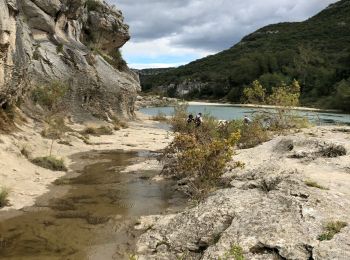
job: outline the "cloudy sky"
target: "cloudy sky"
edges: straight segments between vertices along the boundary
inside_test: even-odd
[[[122,49],[123,55],[130,67],[137,68],[162,67],[178,66],[199,58],[227,49],[236,43],[244,36],[263,26],[273,23],[287,21],[302,21],[312,16],[337,0],[216,0],[106,0],[121,9],[130,28],[132,38]]]

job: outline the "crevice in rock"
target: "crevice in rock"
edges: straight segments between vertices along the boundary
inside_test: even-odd
[[[303,245],[305,249],[309,254],[309,256],[308,260],[314,260],[313,253],[313,247],[310,245],[304,244],[306,245]]]
[[[250,252],[254,254],[269,254],[273,255],[279,260],[287,260],[287,258],[283,257],[280,253],[278,248],[273,246],[266,245],[260,242],[259,243],[251,248],[250,247]]]

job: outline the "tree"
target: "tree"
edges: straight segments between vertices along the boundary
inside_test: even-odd
[[[334,103],[335,101],[335,106],[346,111],[350,111],[350,78],[347,80],[343,80],[337,84],[336,89],[336,93]]]
[[[263,87],[258,80],[255,80],[251,85],[251,86],[245,89],[244,88],[243,94],[244,100],[245,98],[246,103],[259,104],[264,103],[265,101],[266,89],[263,88]]]
[[[293,80],[292,84],[288,86],[284,83],[279,87],[277,87],[273,88],[273,92],[272,93],[267,99],[268,104],[272,105],[288,107],[292,106],[296,106],[299,105],[300,91],[300,86],[298,81],[294,80]]]

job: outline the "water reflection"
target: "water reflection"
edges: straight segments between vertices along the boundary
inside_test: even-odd
[[[186,201],[184,197],[175,191],[171,182],[155,182],[150,179],[157,173],[153,172],[121,173],[122,169],[133,162],[144,160],[148,153],[143,153],[115,151],[115,152],[88,153],[75,156],[74,160],[87,164],[81,171],[81,175],[73,178],[58,181],[59,186],[53,189],[51,196],[55,195],[54,190],[69,189],[65,196],[57,198],[53,197],[48,202],[38,202],[36,206],[28,209],[23,214],[0,222],[0,259],[26,259],[123,259],[125,253],[131,250],[136,233],[132,228],[138,216],[152,214],[159,214],[167,210],[179,210],[184,206]]]

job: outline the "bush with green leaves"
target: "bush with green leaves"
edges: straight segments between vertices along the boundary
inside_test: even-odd
[[[236,260],[244,260],[245,258],[244,256],[242,247],[238,245],[234,244],[233,244],[229,250],[230,251],[226,252],[224,256],[218,258],[220,259],[217,260],[227,260],[231,259]]]
[[[101,5],[99,1],[97,0],[87,0],[86,2],[86,6],[88,11],[97,11]]]
[[[206,136],[195,132],[191,134],[185,133],[178,133],[171,144],[164,150],[163,159],[173,155],[176,161],[172,166],[172,171],[178,179],[187,178],[189,190],[188,188],[187,192],[190,197],[196,200],[201,200],[210,192],[216,188],[227,164],[231,160],[234,153],[234,147],[240,136],[239,132],[231,134],[229,138],[210,138]]]
[[[45,157],[38,157],[31,160],[32,163],[43,168],[49,169],[55,171],[67,171],[67,169],[62,159],[57,159],[56,157],[52,156],[47,156]]]
[[[63,104],[62,102],[64,97],[69,89],[68,85],[65,84],[57,81],[48,84],[40,86],[39,86],[35,88],[31,91],[31,97],[34,103],[41,105],[42,107],[47,109],[51,112],[55,112],[57,110],[61,110],[60,106],[64,105]]]
[[[164,121],[164,122],[168,120],[166,114],[159,111],[157,114],[149,118],[152,120],[157,121]]]
[[[86,135],[98,136],[105,135],[112,135],[113,133],[113,129],[108,126],[103,126],[97,127],[89,126],[87,127],[81,131],[81,134]]]
[[[188,187],[186,191],[191,198],[197,200],[203,199],[206,195],[217,187],[227,164],[231,160],[234,153],[234,147],[237,143],[240,137],[240,130],[239,124],[233,123],[224,126],[212,117],[205,115],[203,122],[198,128],[194,123],[187,123],[187,105],[183,104],[175,107],[175,114],[171,120],[172,127],[177,134],[171,144],[164,150],[162,159],[167,165],[165,171],[179,179],[187,179]],[[168,158],[173,158],[172,163],[167,163]]]
[[[62,53],[63,53],[64,49],[64,44],[62,43],[60,43],[56,46],[56,50],[57,54]]]
[[[290,85],[288,85],[282,82],[281,85],[272,89],[272,93],[267,99],[267,103],[271,105],[287,107],[292,107],[297,106],[299,105],[300,91],[300,86],[298,81],[294,80],[293,81]]]
[[[255,104],[263,104],[265,101],[266,91],[257,79],[251,85],[250,87],[244,89],[243,93],[244,97],[246,103]]]

